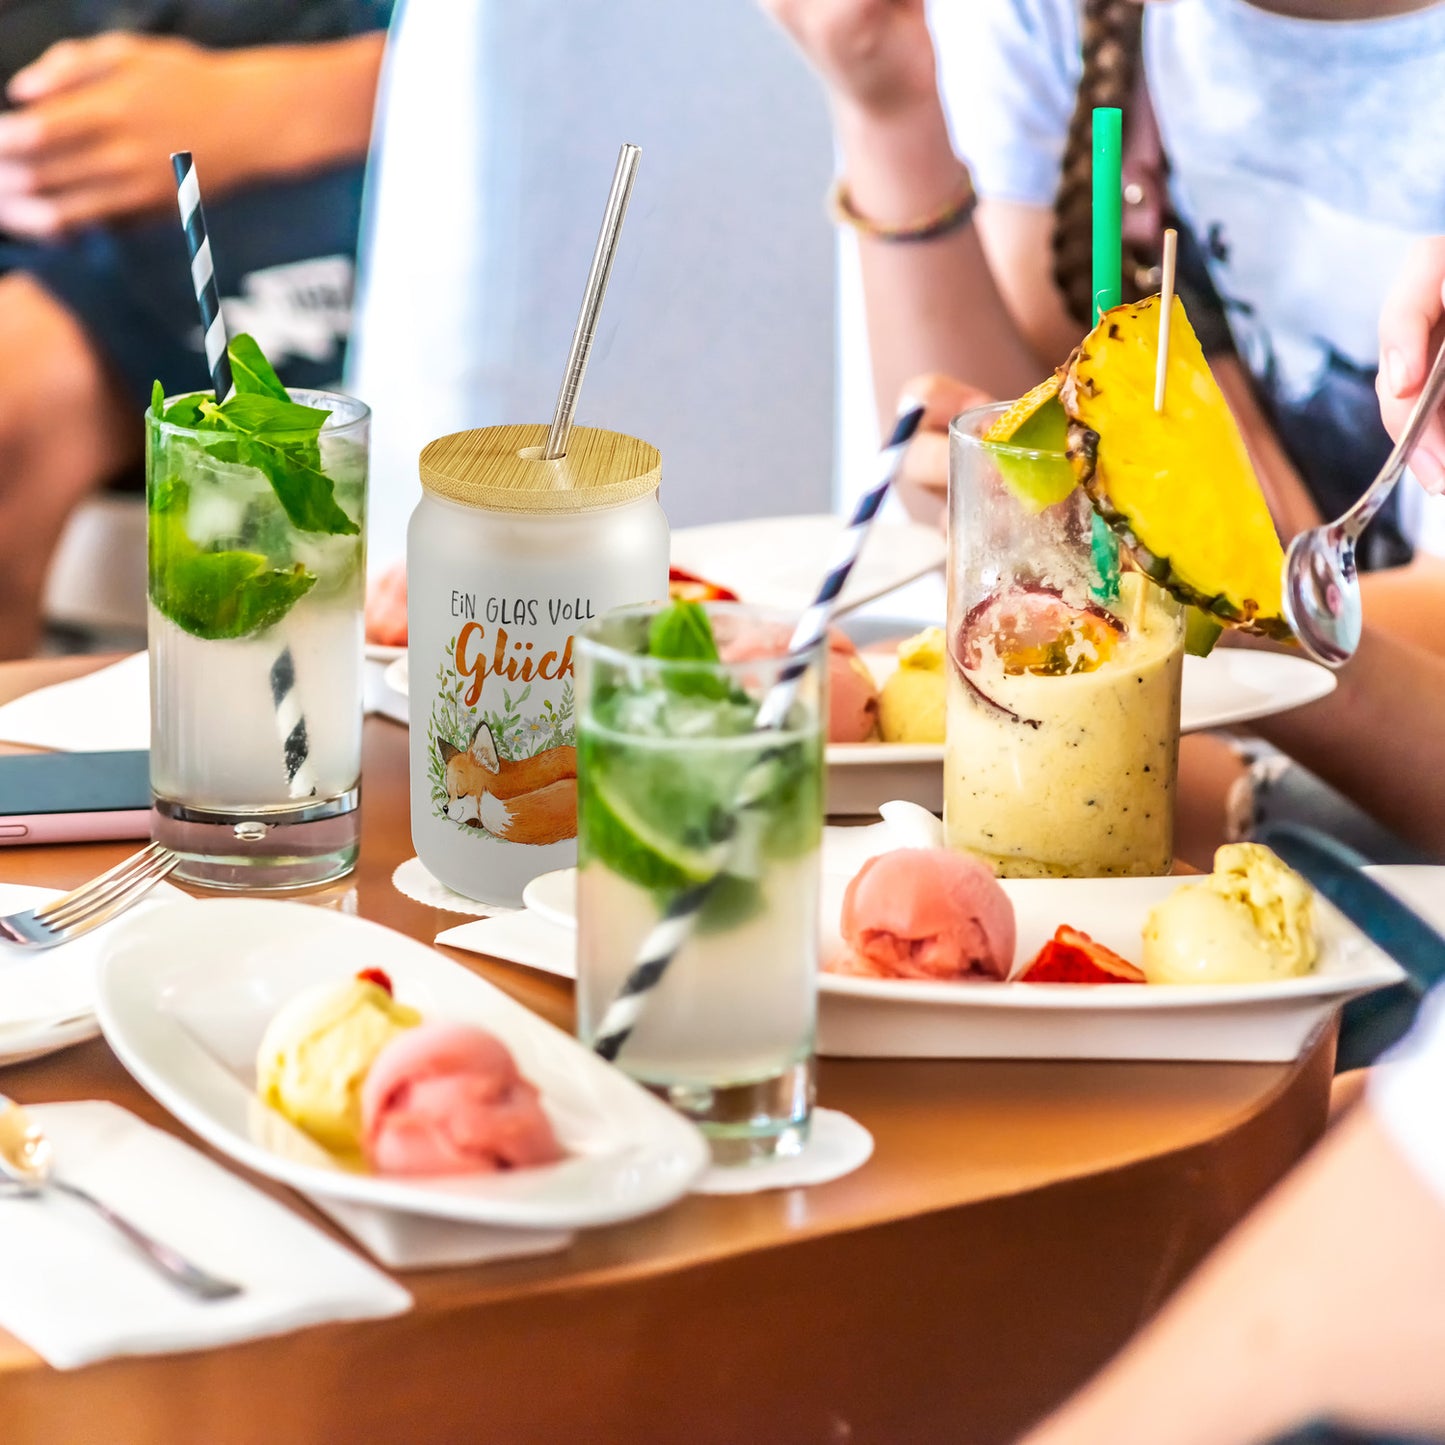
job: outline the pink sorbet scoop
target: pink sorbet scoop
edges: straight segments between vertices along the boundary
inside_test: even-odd
[[[950,980],[976,973],[1004,979],[1012,968],[1017,931],[1012,904],[986,865],[969,855],[944,849],[901,849],[869,859],[848,885],[842,907],[841,930],[851,953],[835,971],[878,977],[923,980]]]
[[[557,1161],[563,1155],[534,1086],[522,1077],[509,1050],[489,1032],[467,1025],[434,1021],[407,1030],[382,1049],[368,1073],[362,1091],[363,1142],[367,1160],[378,1173],[434,1175],[528,1167]]]

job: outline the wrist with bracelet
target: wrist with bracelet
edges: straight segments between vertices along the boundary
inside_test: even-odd
[[[965,170],[961,193],[939,210],[902,225],[889,225],[873,220],[859,211],[854,202],[846,180],[840,178],[835,181],[828,195],[828,212],[834,223],[848,226],[859,234],[878,241],[904,244],[930,241],[950,234],[966,226],[971,220],[978,202],[978,197],[970,175]]]

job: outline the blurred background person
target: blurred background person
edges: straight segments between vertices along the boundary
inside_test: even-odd
[[[340,375],[348,329],[362,174],[389,5],[386,0],[12,0],[0,6],[0,446],[0,658],[26,655],[36,646],[47,565],[64,524],[81,498],[137,473],[143,445],[142,413],[157,377],[171,392],[205,387],[208,377],[168,158],[174,149],[192,150],[202,182],[228,328],[252,332],[290,385],[332,384]]]
[[[1445,230],[1445,167],[1435,140],[1445,122],[1445,7],[1436,0],[1198,0],[976,0],[928,5],[925,0],[763,0],[805,51],[825,84],[839,144],[846,253],[862,271],[865,309],[845,289],[846,359],[861,358],[865,314],[877,408],[888,413],[908,376],[940,371],[1001,397],[1018,395],[1065,359],[1090,322],[1090,121],[1094,105],[1121,105],[1126,117],[1126,293],[1157,290],[1157,239],[1166,220],[1181,230],[1181,291],[1249,445],[1284,536],[1344,511],[1383,460],[1390,444],[1375,409],[1376,319],[1385,290],[1413,240]],[[1419,637],[1430,602],[1445,597],[1445,512],[1412,489],[1371,530],[1361,548],[1375,620],[1431,646],[1445,643]],[[946,438],[937,430],[916,447],[910,471],[914,515],[935,521],[946,482]],[[858,367],[846,395],[862,402],[867,371]],[[927,239],[907,234],[946,216]]]
[[[394,22],[369,189],[355,340],[347,386],[374,408],[369,566],[374,574],[404,556],[406,522],[419,495],[417,452],[431,438],[463,428],[550,420],[613,167],[622,141],[640,144],[643,156],[576,419],[639,436],[661,449],[664,505],[672,525],[832,509],[835,279],[832,232],[820,200],[832,167],[826,110],[799,57],[756,7],[728,0],[475,0],[463,6],[406,0]]]

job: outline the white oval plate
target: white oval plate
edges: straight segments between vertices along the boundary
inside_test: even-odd
[[[406,657],[407,649],[406,645],[390,645],[368,642],[364,643],[364,654],[367,660],[385,664],[389,664],[400,658]]]
[[[139,1083],[188,1128],[242,1165],[307,1192],[405,1212],[483,1224],[543,1228],[580,1228],[607,1224],[656,1211],[680,1197],[709,1163],[707,1145],[693,1126],[595,1055],[466,968],[423,945],[371,922],[304,904],[239,898],[170,904],[127,922],[105,948],[98,983],[100,1024],[113,1050]],[[400,998],[431,1018],[473,1023],[491,1030],[511,1048],[524,1075],[535,1084],[568,1157],[558,1164],[506,1172],[420,1180],[378,1176],[347,1166],[258,1099],[254,1092],[254,1057],[263,1029],[279,1007],[308,984],[345,979],[367,965],[386,969]]]
[[[883,1057],[1008,1057],[1278,1061],[1294,1059],[1329,1013],[1350,997],[1400,980],[1401,970],[1326,903],[1319,906],[1321,956],[1316,971],[1304,977],[1250,985],[1098,986],[1006,983],[980,979],[950,983],[862,978],[824,972],[820,977],[819,1054]],[[1014,968],[1023,967],[1061,924],[1071,924],[1134,962],[1140,958],[1143,923],[1150,909],[1188,879],[1166,878],[1082,880],[1004,880],[1019,926]],[[1439,926],[1445,926],[1445,868],[1385,867],[1369,870]],[[821,952],[824,963],[842,948],[838,924],[844,890],[859,859],[851,858],[848,872],[828,870],[827,859],[847,844],[848,829],[830,829],[826,832]],[[535,879],[526,896],[527,906],[552,923],[576,927],[575,873],[567,869]]]

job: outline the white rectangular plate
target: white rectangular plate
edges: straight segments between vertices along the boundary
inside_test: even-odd
[[[1399,981],[1401,970],[1330,906],[1317,898],[1321,954],[1317,969],[1307,976],[1270,983],[1231,985],[1083,985],[1008,983],[982,979],[940,983],[862,978],[823,972],[820,977],[818,1053],[829,1056],[1264,1061],[1295,1059],[1317,1027],[1348,998]],[[1070,924],[1134,962],[1141,960],[1143,923],[1150,909],[1189,879],[1168,877],[1135,879],[1004,880],[1018,923],[1014,969],[1023,967],[1062,924]],[[841,949],[840,920],[843,893],[863,858],[891,847],[886,830],[829,828],[825,833],[820,952],[825,963]],[[1369,871],[1438,926],[1445,923],[1445,868],[1385,867]],[[576,926],[575,873],[567,870],[537,878],[525,894],[528,910],[562,930]]]
[[[103,954],[98,981],[99,1017],[107,1041],[135,1079],[183,1124],[238,1163],[312,1194],[423,1215],[485,1224],[557,1229],[602,1225],[655,1211],[678,1199],[709,1163],[706,1143],[691,1125],[609,1065],[466,968],[405,936],[363,920],[305,904],[238,899],[178,902],[156,908],[117,927]],[[346,978],[371,965],[388,971],[400,1000],[417,1007],[426,1018],[475,1024],[491,1030],[511,1049],[524,1076],[536,1085],[567,1157],[556,1165],[505,1172],[420,1180],[375,1175],[348,1167],[254,1096],[254,1059],[263,1029],[280,1006],[309,984]]]
[[[818,1052],[843,1056],[1283,1061],[1295,1059],[1318,1026],[1349,997],[1399,981],[1401,970],[1326,903],[1316,898],[1321,957],[1314,973],[1269,983],[1226,985],[1090,985],[1003,983],[985,980],[935,983],[822,974]],[[1061,924],[1073,925],[1137,964],[1141,957],[1143,924],[1150,908],[1190,880],[1178,878],[1006,881],[1002,884],[1014,905],[1018,931],[1015,968],[1027,963]],[[838,923],[847,876],[825,876],[823,891],[823,959],[842,947]]]

